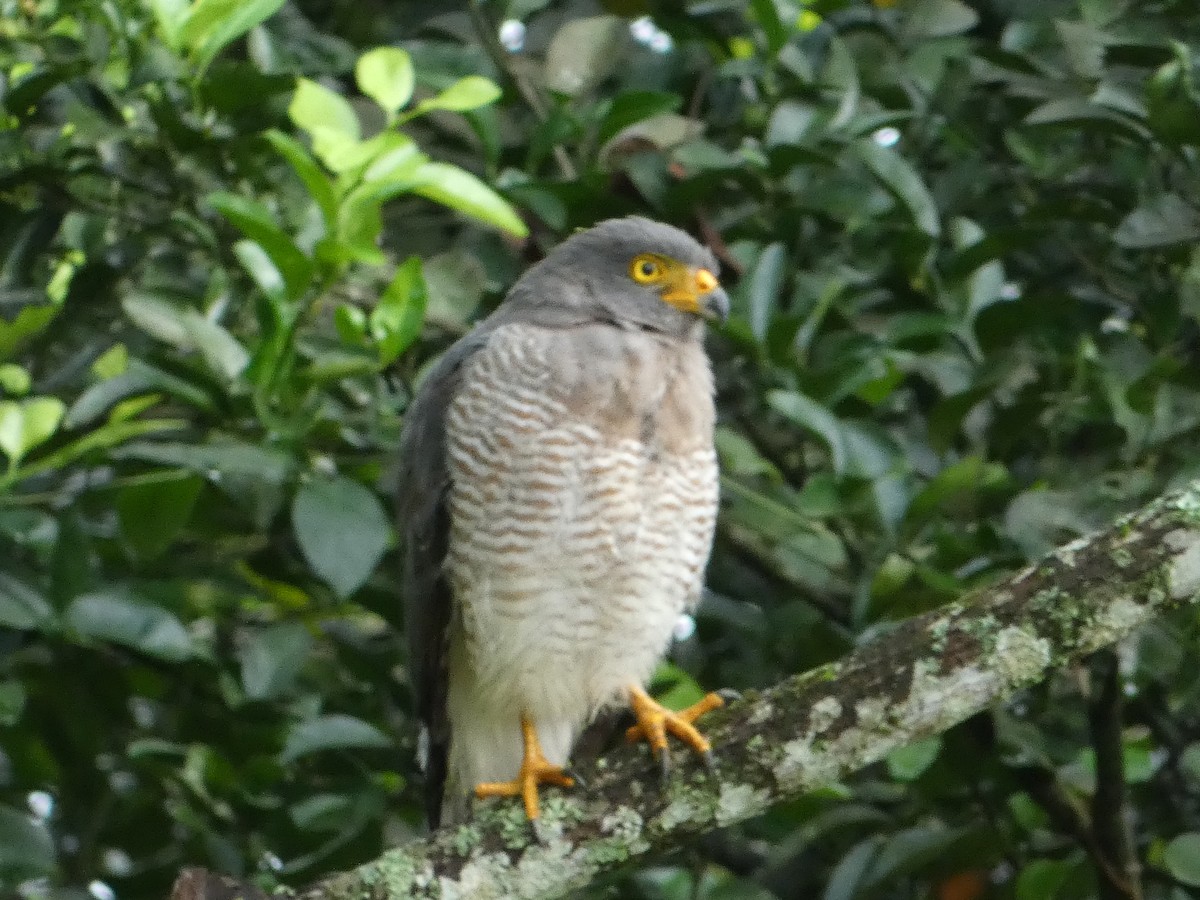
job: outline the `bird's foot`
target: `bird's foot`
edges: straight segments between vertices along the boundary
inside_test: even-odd
[[[631,742],[646,740],[654,754],[659,759],[663,775],[667,774],[670,763],[667,736],[668,732],[679,738],[700,754],[709,768],[714,765],[710,742],[692,725],[701,716],[724,705],[724,700],[718,693],[710,693],[698,702],[678,712],[667,709],[652,698],[639,686],[630,687],[630,704],[638,723],[626,730],[626,739]]]
[[[574,779],[567,775],[563,767],[550,763],[543,755],[534,724],[527,716],[523,715],[521,721],[524,740],[524,755],[517,777],[511,781],[503,782],[479,783],[475,788],[476,798],[521,796],[528,819],[532,821],[539,817],[539,805],[538,786],[542,784],[551,784],[564,787],[574,786]]]

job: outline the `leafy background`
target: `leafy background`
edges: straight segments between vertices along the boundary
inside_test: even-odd
[[[659,688],[681,704],[707,686],[756,687],[824,662],[895,621],[955,597],[1198,472],[1200,425],[1200,97],[1197,93],[1200,11],[1193,0],[793,0],[388,2],[379,0],[0,0],[0,892],[32,897],[159,898],[182,865],[197,863],[262,881],[304,882],[420,832],[390,498],[402,413],[423,367],[497,301],[522,268],[576,227],[634,211],[685,226],[718,249],[736,303],[730,323],[710,338],[720,388],[723,515],[698,629],[660,673]],[[1096,790],[1096,759],[1086,710],[1094,679],[1081,669],[837,785],[592,890],[590,895],[652,898],[1087,897],[1098,892],[1093,862],[1056,801],[1081,809]],[[1129,821],[1149,898],[1185,898],[1200,888],[1200,687],[1195,613],[1165,621],[1119,651]]]

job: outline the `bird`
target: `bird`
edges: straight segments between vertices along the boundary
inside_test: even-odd
[[[539,818],[541,785],[573,786],[569,756],[582,731],[599,713],[627,707],[636,719],[627,736],[647,741],[666,772],[669,733],[710,759],[711,747],[693,722],[723,702],[717,693],[678,713],[664,708],[647,693],[648,681],[668,649],[675,624],[698,605],[716,524],[719,479],[714,440],[714,379],[703,341],[707,321],[725,321],[730,307],[713,253],[680,228],[631,215],[607,220],[569,236],[520,276],[498,308],[449,348],[420,383],[405,413],[400,442],[398,522],[404,546],[402,587],[409,676],[420,726],[417,755],[425,777],[425,807],[431,826],[467,821],[480,798],[520,796],[528,820]]]

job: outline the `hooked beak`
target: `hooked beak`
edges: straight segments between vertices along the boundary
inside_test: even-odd
[[[730,310],[730,300],[725,290],[718,286],[709,292],[704,298],[701,304],[701,315],[708,320],[723,323],[727,320]]]
[[[724,322],[729,314],[729,297],[721,287],[715,275],[707,269],[700,268],[685,270],[683,277],[677,280],[662,296],[664,300],[679,309],[694,314],[711,321]]]

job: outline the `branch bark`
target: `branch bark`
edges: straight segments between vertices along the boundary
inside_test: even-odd
[[[693,837],[755,816],[774,804],[842,777],[919,738],[935,735],[1097,650],[1117,642],[1166,609],[1200,601],[1200,481],[1180,492],[1162,497],[1102,531],[1063,546],[1034,565],[946,607],[902,623],[839,662],[790,678],[705,719],[720,761],[715,777],[684,758],[664,790],[657,786],[656,769],[643,748],[616,750],[581,772],[587,786],[568,792],[547,792],[536,831],[525,822],[519,803],[488,804],[474,822],[389,851],[370,863],[284,895],[299,900],[397,900],[409,898],[556,898],[641,856],[683,844]],[[189,869],[189,894],[175,893],[175,900],[217,900],[194,890],[204,877]]]

